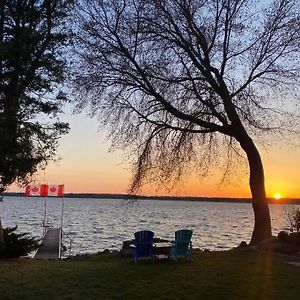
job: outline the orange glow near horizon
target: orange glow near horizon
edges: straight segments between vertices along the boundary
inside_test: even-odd
[[[123,160],[123,153],[119,151],[112,153],[108,152],[109,146],[103,134],[97,132],[97,121],[81,116],[67,116],[67,121],[71,126],[71,132],[61,139],[57,155],[62,159],[57,163],[50,163],[45,171],[36,176],[36,183],[65,184],[65,193],[98,193],[121,194],[127,193],[131,177],[130,168]],[[233,171],[232,180],[226,184],[220,184],[222,176],[222,170],[213,170],[214,174],[204,179],[197,174],[191,174],[184,184],[174,184],[175,188],[169,192],[163,185],[159,188],[148,184],[141,190],[140,194],[158,196],[168,195],[173,196],[210,197],[224,197],[247,198],[251,197],[248,175],[243,167],[237,165]],[[274,197],[276,193],[287,198],[300,198],[300,148],[288,149],[284,144],[280,147],[270,147],[267,153],[264,149],[260,149],[265,172],[266,191],[269,198]],[[12,184],[7,191],[24,191]]]
[[[64,155],[58,164],[49,164],[45,172],[41,172],[37,177],[37,183],[65,184],[65,193],[94,193],[123,194],[127,193],[131,177],[130,173],[130,169],[126,164],[122,164],[120,156],[116,158],[115,154],[107,153],[101,153],[100,157],[82,157],[78,160],[72,158],[72,155]],[[155,186],[147,185],[141,189],[140,194],[151,196],[165,196],[163,195],[176,196],[206,197],[243,198],[250,198],[251,195],[247,176],[241,177],[238,181],[234,181],[228,184],[220,184],[220,176],[213,176],[205,178],[199,178],[195,174],[190,176],[183,184],[176,184],[174,189],[170,191],[162,187],[158,188]],[[287,173],[287,170],[282,172],[272,173],[267,171],[275,167],[271,165],[265,164],[266,176],[266,189],[268,197],[272,198],[279,199],[284,195],[285,198],[300,198],[299,180],[300,176],[300,165],[297,171]],[[15,186],[11,186],[8,191],[24,191]]]
[[[76,168],[68,168],[68,166],[54,167],[49,167],[45,173],[37,177],[37,183],[65,184],[65,193],[96,193],[123,194],[127,193],[130,180],[130,173],[120,165],[109,168],[96,164],[95,169],[84,169],[81,165]],[[213,177],[209,177],[200,181],[196,176],[192,176],[186,183],[180,184],[170,191],[166,189],[150,185],[146,185],[141,189],[140,194],[151,196],[162,196],[166,195],[173,196],[209,197],[240,198],[250,198],[251,196],[249,185],[246,178],[237,184],[220,185],[219,178]],[[267,195],[279,200],[284,194],[286,198],[299,198],[299,188],[294,184],[287,185],[286,188],[280,188],[281,193],[270,192],[275,189],[269,187],[267,178],[266,183]],[[13,186],[8,191],[24,191],[14,186]]]

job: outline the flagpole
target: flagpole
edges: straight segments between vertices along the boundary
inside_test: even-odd
[[[63,223],[64,207],[64,185],[63,187],[61,199],[61,220],[60,237],[60,243],[59,258],[61,258],[62,247],[63,239]]]
[[[62,201],[61,204],[61,230],[63,227],[63,222],[64,208],[64,197],[62,194],[61,201]]]
[[[43,237],[46,233],[47,229],[47,198],[45,198],[44,208],[44,212],[43,227]]]

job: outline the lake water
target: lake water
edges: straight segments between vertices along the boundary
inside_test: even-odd
[[[73,241],[71,254],[75,255],[79,253],[94,253],[105,249],[120,250],[123,241],[132,239],[135,231],[147,229],[155,232],[155,237],[174,239],[174,232],[179,229],[190,229],[194,230],[193,239],[193,246],[200,249],[219,250],[229,249],[238,245],[243,240],[249,243],[254,223],[252,207],[250,203],[228,203],[158,200],[137,200],[130,202],[125,200],[105,199],[89,199],[65,198],[64,206],[63,230]],[[45,208],[45,198],[36,198],[14,197],[5,196],[0,205],[0,214],[4,228],[18,225],[18,231],[22,232],[26,231],[35,236],[41,236],[43,231],[41,226]],[[288,230],[288,214],[293,207],[289,205],[274,205],[270,206],[273,234],[277,234],[281,230]],[[61,219],[61,199],[49,198],[47,202],[47,214],[49,222],[56,226],[60,225]],[[63,242],[68,246],[68,239]]]

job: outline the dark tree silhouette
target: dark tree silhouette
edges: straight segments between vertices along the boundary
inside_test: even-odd
[[[263,164],[254,140],[272,132],[283,133],[285,128],[292,132],[294,123],[286,122],[289,117],[294,120],[285,104],[297,99],[297,85],[299,81],[299,49],[300,35],[299,0],[290,1],[280,0],[260,4],[256,1],[238,0],[160,0],[124,0],[100,1],[86,0],[81,2],[75,27],[77,31],[76,54],[78,66],[74,79],[80,110],[90,106],[92,115],[96,115],[110,131],[110,137],[113,146],[129,149],[130,153],[136,155],[131,191],[137,191],[144,182],[163,182],[181,178],[185,171],[194,168],[205,170],[213,164],[219,147],[224,154],[230,149],[239,154],[244,153],[249,164],[250,182],[255,220],[251,243],[255,244],[271,236],[271,223],[265,189]]]
[[[64,78],[65,63],[63,57],[63,46],[67,41],[68,34],[64,30],[64,25],[71,3],[67,0],[1,0],[0,5],[0,192],[4,190],[7,186],[15,181],[24,184],[28,182],[33,174],[37,169],[46,165],[48,161],[54,158],[59,137],[68,132],[68,124],[58,121],[57,115],[65,98],[63,93],[58,90]],[[50,98],[50,94],[55,96]]]
[[[64,23],[72,3],[68,0],[0,0],[0,7],[0,195],[8,185],[16,181],[20,184],[26,184],[37,169],[45,167],[48,161],[54,159],[59,138],[68,131],[69,125],[58,120],[57,115],[60,111],[61,105],[66,98],[59,88],[64,78],[65,64],[62,56],[63,48],[67,41],[68,33],[64,31]],[[0,243],[4,239],[1,221],[0,218]],[[54,95],[51,100],[49,94]]]

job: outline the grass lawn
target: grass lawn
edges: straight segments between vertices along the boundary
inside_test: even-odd
[[[164,299],[200,299],[211,300],[228,299],[232,300],[239,299],[245,300],[250,299],[276,299],[280,300],[299,299],[300,289],[300,268],[283,263],[285,259],[265,252],[259,252],[249,249],[241,249],[222,252],[212,252],[195,254],[192,262],[183,260],[176,263],[172,261],[157,261],[153,264],[149,261],[142,261],[136,266],[130,258],[122,258],[117,255],[109,254],[58,261],[14,260],[0,260],[0,300],[17,299],[31,300],[64,299]]]

